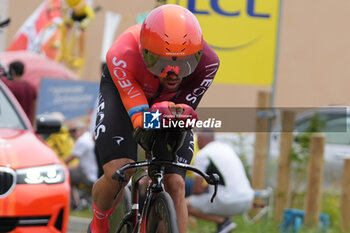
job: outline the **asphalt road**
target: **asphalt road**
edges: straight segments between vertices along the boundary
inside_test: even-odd
[[[88,226],[91,220],[91,219],[76,217],[70,216],[69,218],[68,233],[86,233],[87,231]]]
[[[84,218],[72,216],[69,217],[68,233],[87,233],[87,230],[88,226],[92,219],[88,218]],[[110,229],[113,233],[116,229],[118,224],[122,218],[123,216],[120,214],[124,212],[124,204],[123,206],[123,211],[116,211],[112,213],[110,217],[111,221],[110,225]],[[117,206],[116,210],[120,209],[122,207]]]

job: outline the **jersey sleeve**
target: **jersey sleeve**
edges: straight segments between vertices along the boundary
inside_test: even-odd
[[[138,53],[138,45],[132,33],[125,33],[120,36],[112,46],[107,53],[106,58],[107,66],[113,81],[117,88],[125,108],[127,111],[131,119],[137,114],[148,110],[149,107],[147,99],[140,85],[134,76],[135,72],[131,72],[135,69],[137,69],[137,62],[134,62],[135,59],[140,59]]]
[[[195,109],[199,105],[200,101],[204,94],[211,85],[218,70],[220,62],[218,57],[212,48],[206,43],[204,43],[203,54],[200,62],[194,73],[187,77],[185,77],[181,86],[181,91],[176,99],[176,103],[184,103],[190,106]]]

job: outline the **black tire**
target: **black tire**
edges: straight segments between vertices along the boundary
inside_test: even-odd
[[[165,192],[161,192],[155,195],[157,196],[151,201],[147,217],[147,233],[179,233],[178,229],[176,213],[173,201],[169,194]]]
[[[126,186],[124,189],[124,196],[122,200],[115,209],[111,215],[109,219],[110,228],[109,232],[111,233],[115,233],[117,230],[119,226],[121,221],[125,215],[126,213],[130,212],[131,208],[131,192],[129,188],[129,187]],[[121,233],[130,233],[132,230],[130,226],[129,225],[125,225],[122,230]]]

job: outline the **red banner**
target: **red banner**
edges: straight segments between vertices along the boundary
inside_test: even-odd
[[[58,50],[60,35],[58,28],[62,21],[61,12],[61,4],[60,0],[46,0],[32,13],[20,28],[16,34],[14,40],[11,44],[7,50],[28,50],[37,53],[44,53],[48,58],[54,59]]]

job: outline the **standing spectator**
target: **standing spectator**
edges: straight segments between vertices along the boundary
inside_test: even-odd
[[[70,155],[74,145],[74,141],[72,137],[70,135],[68,131],[68,128],[65,123],[65,118],[63,114],[59,112],[54,112],[50,115],[60,120],[61,124],[62,124],[59,132],[48,134],[50,135],[43,135],[46,142],[58,155],[63,161]],[[78,164],[79,160],[75,159],[69,163],[72,165]]]
[[[217,233],[224,233],[228,232],[236,227],[235,223],[231,221],[230,217],[237,215],[242,214],[250,208],[254,197],[254,192],[251,187],[241,161],[232,148],[226,144],[215,140],[215,134],[211,131],[202,131],[197,133],[198,146],[200,150],[197,154],[194,160],[194,166],[204,171],[209,174],[214,173],[218,174],[220,178],[217,195],[213,203],[210,202],[214,187],[205,184],[205,180],[200,176],[196,175],[192,191],[193,195],[186,199],[189,215],[215,222],[217,225]]]
[[[69,157],[65,159],[66,164],[68,164],[77,157],[79,160],[79,164],[75,166],[69,166],[69,170],[70,172],[72,189],[73,207],[79,207],[80,203],[80,200],[78,192],[78,185],[83,184],[91,189],[93,185],[97,178],[98,169],[94,149],[94,142],[92,136],[88,131],[86,127],[83,122],[77,120],[68,123],[68,130],[75,142],[74,146]]]
[[[94,105],[93,110],[90,116],[90,122],[89,131],[90,133],[93,137],[94,143],[95,141],[95,135],[96,119],[98,112],[98,108],[99,98],[96,98]],[[95,142],[94,150],[98,167],[98,178],[100,178],[103,174],[103,168],[102,163],[100,160],[100,156],[99,158],[97,147]]]
[[[35,113],[37,94],[36,89],[27,81],[23,80],[23,76],[25,68],[23,63],[20,61],[15,61],[9,64],[9,73],[11,80],[2,79],[14,95],[22,107],[28,117],[33,125],[35,117]]]

